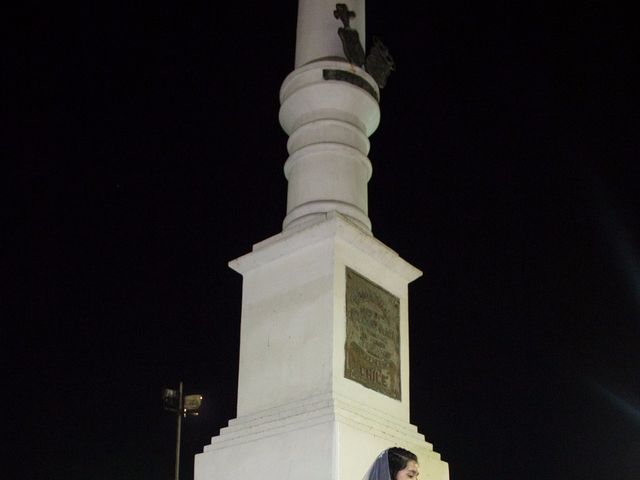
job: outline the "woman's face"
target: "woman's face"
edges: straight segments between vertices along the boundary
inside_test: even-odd
[[[409,460],[405,468],[401,470],[396,474],[396,478],[393,480],[402,480],[417,479],[419,473],[418,469],[418,465],[414,460]]]

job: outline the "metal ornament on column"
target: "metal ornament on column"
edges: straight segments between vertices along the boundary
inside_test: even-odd
[[[350,19],[356,16],[355,12],[349,11],[346,4],[336,4],[336,9],[333,13],[336,19],[340,19],[343,23],[343,27],[339,28],[338,33],[342,42],[344,52],[347,59],[352,64],[362,67],[365,62],[365,55],[364,50],[360,41],[358,31],[350,26]]]
[[[346,59],[352,64],[365,69],[374,79],[380,88],[384,88],[387,80],[391,72],[395,70],[395,63],[387,48],[378,37],[373,37],[373,45],[370,50],[369,54],[365,57],[365,53],[359,38],[358,31],[350,26],[350,19],[355,18],[356,13],[349,10],[346,4],[336,4],[336,9],[333,13],[336,19],[340,19],[343,23],[343,27],[338,29],[338,33],[343,45],[343,49]]]

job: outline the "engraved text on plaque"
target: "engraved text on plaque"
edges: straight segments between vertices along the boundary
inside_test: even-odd
[[[400,320],[399,299],[390,293],[349,268],[346,268],[346,316],[345,377],[392,398],[401,400],[400,377],[400,336],[399,327]]]

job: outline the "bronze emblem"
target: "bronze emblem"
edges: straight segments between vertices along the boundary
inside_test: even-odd
[[[355,12],[349,11],[346,4],[336,4],[336,10],[333,12],[336,19],[340,19],[343,23],[343,27],[339,28],[338,33],[342,42],[343,50],[348,61],[353,64],[359,66],[363,66],[365,62],[365,55],[364,50],[360,41],[358,31],[350,27],[350,19],[355,17]]]
[[[369,54],[366,59],[366,64],[365,69],[374,79],[381,89],[385,87],[387,79],[392,71],[395,70],[395,64],[390,54],[388,49],[381,41],[378,37],[374,37],[374,43],[370,50]]]

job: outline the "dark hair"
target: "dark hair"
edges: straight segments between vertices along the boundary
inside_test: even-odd
[[[416,462],[418,461],[417,456],[413,453],[405,449],[398,447],[392,447],[387,450],[388,459],[389,465],[389,469],[391,480],[395,480],[398,472],[402,470],[407,466],[408,462],[412,460]]]

